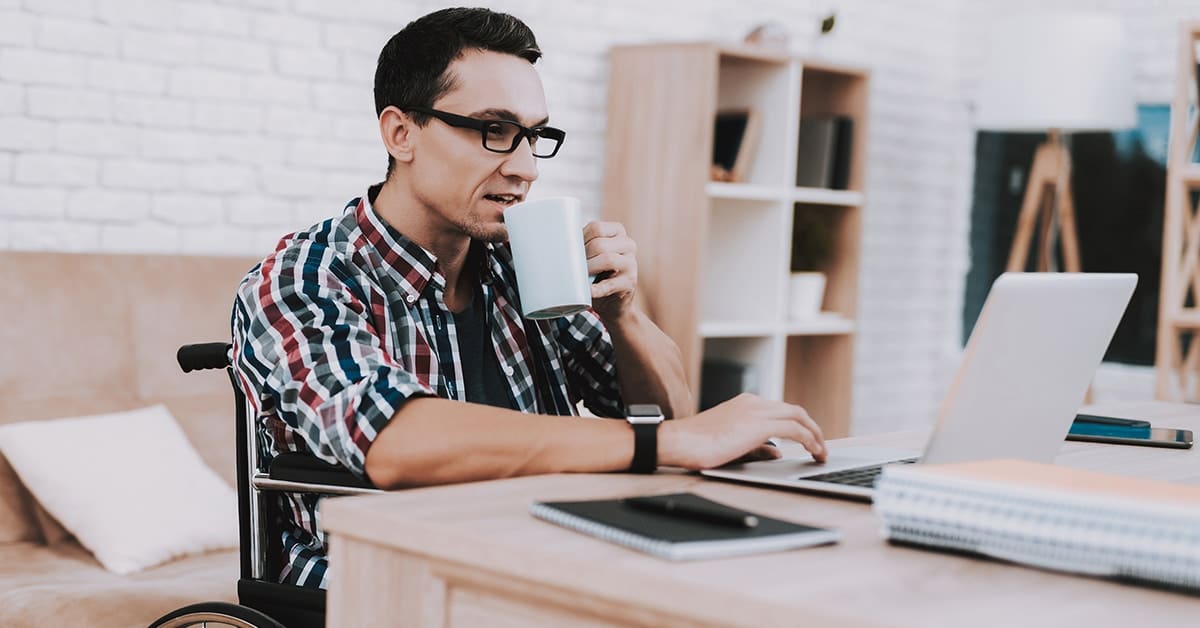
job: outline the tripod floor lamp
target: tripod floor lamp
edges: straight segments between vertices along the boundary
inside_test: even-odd
[[[1013,132],[1047,133],[1047,140],[1038,146],[1029,172],[1006,271],[1028,270],[1030,248],[1036,232],[1038,249],[1033,270],[1082,271],[1071,184],[1071,162],[1065,133],[1131,128],[1136,125],[1136,109],[1131,70],[1122,23],[1114,16],[1083,13],[1036,13],[1011,15],[993,20],[981,87],[977,124],[980,129]],[[1061,246],[1061,267],[1055,255],[1056,240]]]

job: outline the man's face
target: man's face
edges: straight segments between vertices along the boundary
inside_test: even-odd
[[[417,129],[417,142],[411,165],[411,185],[416,197],[430,212],[434,230],[444,233],[461,233],[480,240],[497,242],[507,240],[507,231],[502,221],[504,209],[524,199],[539,172],[528,141],[522,141],[515,151],[507,154],[491,152],[484,148],[479,130],[453,127],[431,117],[424,127]],[[473,118],[513,120],[527,127],[544,125],[548,118],[544,92],[540,79],[532,64],[517,56],[486,51],[468,51],[448,66],[447,73],[455,78],[456,86],[432,104],[434,109]]]

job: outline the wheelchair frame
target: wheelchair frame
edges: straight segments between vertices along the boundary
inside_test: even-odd
[[[240,576],[237,587],[240,606],[222,602],[203,602],[187,606],[167,614],[152,624],[150,628],[177,628],[211,622],[222,622],[247,628],[324,626],[326,590],[277,583],[268,573],[271,562],[267,553],[274,550],[264,516],[263,492],[314,493],[333,496],[377,493],[379,489],[340,466],[328,464],[308,454],[283,452],[273,459],[269,470],[264,472],[259,454],[259,438],[256,423],[258,416],[254,406],[241,390],[232,366],[232,346],[228,343],[207,343],[181,346],[176,359],[184,373],[196,370],[225,369],[234,392],[236,415],[236,441]]]

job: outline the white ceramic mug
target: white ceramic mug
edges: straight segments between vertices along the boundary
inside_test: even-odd
[[[574,314],[591,307],[591,283],[588,276],[582,229],[582,217],[579,199],[570,197],[555,197],[520,203],[506,209],[504,215],[516,273],[523,315],[529,319],[549,319]]]

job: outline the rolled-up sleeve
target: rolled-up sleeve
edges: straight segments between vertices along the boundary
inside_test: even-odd
[[[235,367],[245,387],[249,387],[265,411],[273,412],[297,433],[311,453],[328,462],[339,464],[360,475],[364,475],[366,454],[373,440],[407,399],[436,394],[385,350],[386,329],[377,329],[371,303],[380,306],[381,294],[374,294],[333,250],[320,243],[282,249],[243,280],[235,303],[233,325]]]
[[[611,417],[624,417],[624,405],[616,370],[615,353],[610,335],[595,313],[589,310],[576,315],[558,319],[558,341],[561,347],[568,384],[589,410],[600,416]]]

